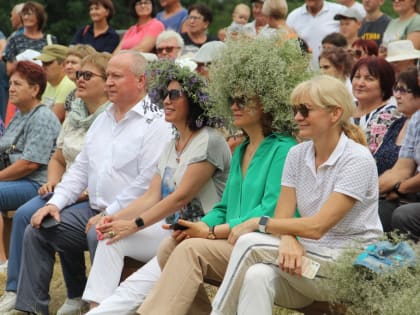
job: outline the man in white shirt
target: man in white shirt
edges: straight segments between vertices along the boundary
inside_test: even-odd
[[[305,0],[305,4],[297,8],[290,13],[286,21],[287,25],[296,31],[299,37],[304,40],[312,51],[312,65],[314,69],[318,69],[318,59],[320,52],[322,39],[328,34],[339,31],[339,22],[334,20],[335,15],[344,11],[345,7],[339,4],[329,2],[322,0]]]
[[[97,242],[94,226],[104,212],[111,214],[125,207],[134,199],[145,192],[153,175],[156,171],[157,161],[164,147],[171,137],[171,127],[164,119],[162,111],[156,109],[146,93],[146,80],[145,75],[146,61],[139,52],[125,51],[113,57],[108,64],[106,86],[109,98],[113,104],[94,121],[86,135],[84,147],[74,163],[57,186],[53,196],[46,205],[35,213],[31,220],[31,225],[25,230],[20,281],[17,292],[16,309],[46,315],[48,314],[49,297],[48,293],[56,251],[60,254],[63,272],[68,291],[68,298],[57,314],[72,314],[83,306],[80,300],[86,283],[84,253],[88,248],[93,258]],[[48,229],[42,227],[41,223],[49,215],[61,223]],[[83,191],[88,192],[89,202],[75,203]]]

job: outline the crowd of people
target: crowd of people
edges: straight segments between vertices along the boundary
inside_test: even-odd
[[[324,286],[329,267],[345,249],[371,244],[388,232],[397,231],[416,241],[420,240],[420,127],[420,0],[392,1],[397,18],[392,19],[380,10],[384,0],[339,0],[335,3],[323,0],[307,0],[289,14],[286,0],[253,0],[235,5],[231,23],[214,35],[208,32],[214,12],[203,2],[184,8],[179,0],[129,0],[129,13],[137,21],[120,36],[110,24],[115,12],[112,0],[88,0],[91,23],[79,27],[68,45],[59,44],[56,36],[46,33],[47,12],[39,2],[31,1],[16,5],[10,13],[14,32],[6,39],[0,31],[0,115],[4,129],[0,138],[0,208],[1,212],[15,211],[9,245],[3,240],[4,221],[0,215],[0,271],[7,272],[6,290],[0,298],[0,314],[49,314],[49,287],[57,253],[60,259],[67,296],[57,315],[165,314],[272,314],[273,304],[298,309],[332,298]],[[140,261],[144,265],[120,284],[125,256]],[[203,284],[207,281],[222,283],[211,304]],[[308,278],[305,268],[308,259],[318,265],[320,269]],[[85,251],[90,253],[91,269],[86,273]]]

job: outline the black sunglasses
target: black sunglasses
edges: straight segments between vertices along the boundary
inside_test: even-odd
[[[104,76],[96,74],[90,71],[82,71],[78,70],[80,71],[76,71],[76,79],[79,80],[82,76],[85,81],[89,81],[92,77],[92,76],[96,76],[99,77],[104,78]]]
[[[407,88],[405,88],[401,86],[394,86],[393,89],[393,93],[395,94],[399,93],[401,95],[406,95],[408,93],[412,93],[412,90]]]
[[[164,95],[164,100],[167,96],[172,101],[176,100],[182,96],[183,94],[182,90],[174,89],[170,90],[167,90],[165,94]]]
[[[243,109],[245,108],[248,102],[248,98],[244,96],[238,96],[236,97],[230,97],[229,100],[228,99],[230,105],[236,104],[238,108],[242,110]]]
[[[180,49],[180,47],[176,46],[170,46],[168,47],[162,47],[156,48],[156,52],[159,54],[161,54],[165,51],[167,53],[171,53],[176,49]]]
[[[307,118],[309,116],[309,112],[313,109],[309,108],[306,104],[300,104],[296,105],[292,105],[292,110],[294,114],[295,117],[298,112],[300,113],[302,117]]]

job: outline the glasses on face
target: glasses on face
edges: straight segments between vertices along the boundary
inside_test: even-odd
[[[392,0],[392,2],[396,2],[397,3],[401,2],[405,2],[405,0]]]
[[[164,100],[167,97],[169,97],[169,100],[173,101],[176,100],[182,96],[183,94],[182,90],[174,89],[170,90],[167,90],[164,96]]]
[[[299,104],[295,105],[292,105],[292,110],[294,114],[295,117],[297,113],[301,113],[300,114],[303,118],[307,118],[309,115],[309,113],[312,109],[307,106],[309,105],[303,104]]]
[[[201,16],[188,15],[187,19],[194,21],[203,19],[203,17]]]
[[[44,67],[48,67],[53,64],[56,60],[52,60],[54,61],[46,62],[42,62],[42,66]]]
[[[138,1],[134,4],[137,6],[147,6],[152,4],[152,2],[148,0],[144,1]]]
[[[408,89],[402,86],[394,86],[393,88],[393,92],[395,95],[399,93],[401,95],[406,95],[408,93],[412,93],[412,90],[410,89]]]
[[[85,81],[89,81],[93,76],[95,76],[103,78],[105,78],[101,75],[99,75],[94,73],[90,71],[76,71],[76,79],[78,80],[83,77],[83,78]]]
[[[162,47],[156,48],[156,50],[158,54],[163,54],[161,53],[165,52],[169,54],[171,53],[176,49],[180,49],[180,47],[176,46],[170,46],[166,47]]]
[[[234,104],[241,110],[243,110],[246,106],[248,102],[248,98],[244,96],[238,96],[234,97],[231,97],[229,100],[229,104],[233,105]]]
[[[351,50],[350,51],[350,52],[353,56],[354,57],[358,59],[360,59],[362,56],[363,55],[363,51],[359,49],[353,49]]]

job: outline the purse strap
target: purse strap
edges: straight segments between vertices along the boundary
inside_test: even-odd
[[[37,106],[33,110],[29,115],[24,124],[23,127],[17,135],[12,142],[12,143],[9,148],[5,150],[5,153],[10,154],[14,152],[18,140],[22,135],[23,134],[29,120],[35,113],[38,109],[40,107],[46,105],[41,104]]]

